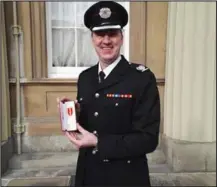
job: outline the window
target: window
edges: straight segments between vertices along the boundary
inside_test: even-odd
[[[90,7],[94,2],[46,2],[46,8],[47,42],[48,66],[48,78],[77,78],[80,72],[91,66],[96,64],[98,60],[94,49],[91,42],[91,34],[89,30],[84,26],[83,21],[83,16],[86,9]],[[129,58],[129,23],[124,29],[124,42],[121,53],[124,54],[127,59]],[[129,2],[120,2],[126,9],[129,14]]]

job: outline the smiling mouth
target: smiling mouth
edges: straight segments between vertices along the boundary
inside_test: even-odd
[[[107,52],[105,51],[110,51],[114,48],[110,47],[102,47],[101,50]]]
[[[102,50],[101,50],[103,54],[111,54],[112,52],[112,48],[102,48]]]
[[[113,48],[111,47],[102,47],[101,49],[105,50],[109,50]]]

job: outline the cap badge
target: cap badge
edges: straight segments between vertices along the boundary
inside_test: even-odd
[[[99,14],[101,18],[106,19],[110,17],[111,15],[111,10],[108,8],[101,8]]]

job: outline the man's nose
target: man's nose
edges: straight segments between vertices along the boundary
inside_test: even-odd
[[[108,35],[104,35],[103,40],[104,43],[109,43],[110,41],[110,37]]]

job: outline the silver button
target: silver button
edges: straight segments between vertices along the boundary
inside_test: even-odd
[[[115,106],[118,106],[120,104],[116,103]]]
[[[93,149],[92,154],[96,154],[96,150],[94,150]]]
[[[97,131],[93,131],[93,134],[97,134]]]
[[[104,159],[103,162],[109,162],[109,160],[108,159]]]
[[[96,117],[99,115],[98,112],[95,112],[94,115]]]
[[[100,96],[99,93],[96,93],[95,96],[97,98]]]
[[[132,161],[128,160],[127,163],[130,164],[131,162]]]

